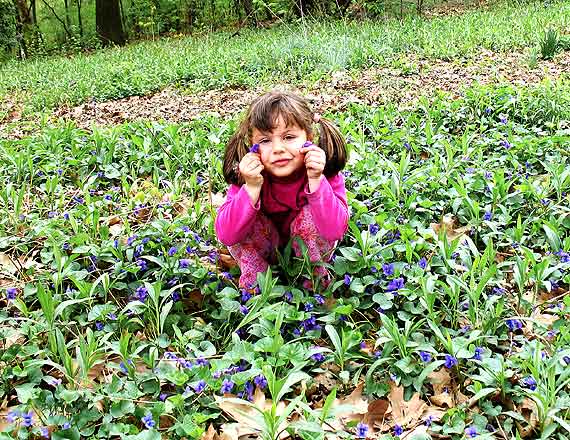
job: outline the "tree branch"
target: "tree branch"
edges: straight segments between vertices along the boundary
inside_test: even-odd
[[[52,7],[48,4],[46,0],[42,0],[45,5],[50,9],[54,16],[62,25],[65,31],[69,38],[72,38],[72,35],[68,29],[64,21],[60,18]]]

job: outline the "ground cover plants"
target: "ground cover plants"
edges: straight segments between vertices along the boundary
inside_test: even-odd
[[[459,100],[444,94],[404,112],[392,107],[351,106],[346,112],[331,114],[349,141],[351,160],[345,172],[352,214],[350,228],[329,266],[336,280],[326,289],[301,287],[312,272],[310,263],[284,249],[280,264],[259,277],[259,292],[252,294],[236,289],[237,271],[213,236],[214,207],[225,189],[221,175],[221,151],[236,122],[205,117],[188,124],[134,123],[87,132],[68,124],[43,129],[36,136],[0,143],[2,186],[0,190],[0,391],[0,438],[122,438],[141,439],[170,438],[234,438],[251,433],[265,439],[292,438],[569,438],[570,330],[567,323],[570,256],[569,81],[532,88],[473,87]]]
[[[35,59],[24,62],[11,61],[0,66],[0,98],[4,103],[0,115],[3,120],[12,111],[25,114],[48,112],[58,106],[80,104],[91,100],[100,101],[144,94],[162,89],[168,85],[175,85],[193,92],[215,88],[248,87],[277,80],[291,83],[312,82],[343,69],[357,70],[375,66],[400,66],[402,55],[411,54],[423,57],[449,59],[473,55],[483,48],[499,52],[523,48],[540,51],[541,43],[550,29],[563,39],[569,26],[570,6],[566,0],[552,3],[495,3],[487,10],[473,10],[461,15],[440,17],[428,20],[416,17],[380,22],[352,22],[335,21],[319,23],[283,24],[270,29],[242,29],[237,35],[232,31],[196,37],[173,38],[139,43],[124,48],[106,49],[95,53]],[[547,57],[555,50],[546,50]]]

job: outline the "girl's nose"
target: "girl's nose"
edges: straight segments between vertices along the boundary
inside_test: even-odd
[[[276,152],[281,152],[285,150],[284,142],[281,140],[277,140],[279,141],[274,142],[273,147],[273,151]]]

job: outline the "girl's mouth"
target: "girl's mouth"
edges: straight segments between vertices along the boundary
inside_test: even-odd
[[[273,165],[278,166],[284,166],[288,164],[290,160],[291,159],[281,159],[276,161],[275,162],[274,160]]]

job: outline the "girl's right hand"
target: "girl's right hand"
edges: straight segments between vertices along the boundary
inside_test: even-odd
[[[242,159],[239,164],[239,171],[243,178],[247,186],[254,188],[261,188],[263,181],[263,177],[261,173],[264,168],[261,162],[260,154],[250,152],[245,155]]]

